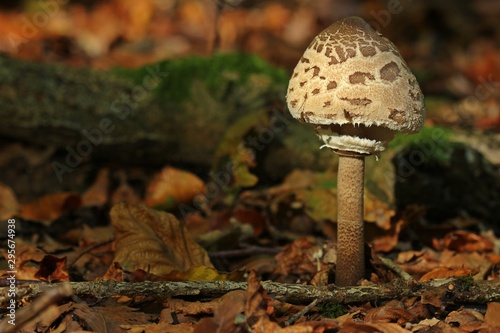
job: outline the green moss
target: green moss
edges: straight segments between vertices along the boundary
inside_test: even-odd
[[[343,305],[335,302],[329,302],[327,303],[321,304],[319,307],[320,312],[323,317],[330,318],[337,318],[347,313],[349,313],[348,312],[347,308]]]
[[[189,99],[192,81],[200,81],[207,87],[210,94],[218,99],[230,94],[232,89],[254,79],[253,85],[268,85],[268,89],[277,84],[281,90],[288,80],[288,75],[284,70],[273,67],[257,56],[231,53],[232,54],[217,54],[212,57],[193,56],[174,60],[167,60],[138,69],[115,69],[110,72],[118,76],[130,78],[137,84],[141,84],[145,76],[153,69],[158,69],[163,73],[169,73],[159,88],[155,90],[159,101],[174,102],[179,102]],[[262,82],[258,82],[258,74],[262,74]]]
[[[424,152],[427,159],[442,162],[448,161],[453,150],[453,142],[450,141],[451,129],[440,127],[424,127],[419,133],[412,135],[407,135],[398,133],[393,140],[389,143],[388,148],[396,150],[403,147],[410,150],[414,149],[418,149]]]
[[[475,285],[475,282],[473,277],[470,273],[468,276],[464,276],[458,277],[456,279],[457,283],[457,287],[461,289],[461,290],[468,291]]]

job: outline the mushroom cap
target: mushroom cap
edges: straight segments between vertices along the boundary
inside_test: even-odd
[[[372,154],[384,150],[396,131],[411,133],[418,132],[424,124],[425,111],[422,93],[416,79],[394,45],[390,41],[374,30],[360,17],[348,17],[333,24],[318,35],[311,43],[296,66],[288,86],[287,102],[291,115],[303,122],[315,125],[319,136],[325,141],[325,145],[335,150],[351,151],[366,154]]]

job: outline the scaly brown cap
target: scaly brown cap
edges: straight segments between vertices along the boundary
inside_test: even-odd
[[[384,150],[388,141],[392,139],[395,131],[414,133],[419,131],[424,123],[425,111],[422,93],[416,79],[394,45],[390,41],[374,30],[360,17],[349,17],[335,23],[320,33],[311,43],[295,68],[288,87],[287,102],[291,114],[301,121],[315,125],[319,136],[325,141],[325,145],[337,151],[349,151],[365,154],[372,154]]]

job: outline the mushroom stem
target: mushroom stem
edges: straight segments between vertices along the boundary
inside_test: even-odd
[[[339,154],[339,158],[337,194],[338,201],[337,234],[337,248],[336,285],[343,286],[351,286],[355,284],[364,277],[364,224],[363,213],[364,173],[365,159],[364,155],[347,155]]]

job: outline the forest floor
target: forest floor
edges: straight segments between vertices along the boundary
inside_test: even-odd
[[[500,33],[497,20],[500,10],[498,2],[402,1],[390,8],[380,1],[284,1],[118,0],[96,1],[28,0],[21,3],[2,1],[0,13],[0,52],[12,57],[38,63],[106,71],[119,66],[132,69],[165,60],[238,52],[254,54],[290,74],[311,39],[333,21],[349,15],[360,15],[395,43],[417,77],[426,98],[427,117],[423,134],[412,141],[399,140],[378,162],[370,159],[365,190],[366,275],[357,287],[334,286],[336,261],[336,172],[333,168],[313,169],[296,168],[285,174],[279,173],[289,154],[277,155],[271,161],[255,152],[271,149],[263,142],[263,120],[256,116],[226,132],[225,139],[233,142],[229,162],[218,155],[201,167],[168,164],[160,167],[127,165],[110,157],[104,162],[88,158],[69,184],[34,191],[36,181],[43,182],[55,148],[44,145],[41,131],[39,146],[0,135],[0,228],[0,332],[484,332],[500,332],[500,171]],[[269,115],[275,109],[286,110],[283,95],[264,106]],[[43,173],[37,173],[41,164],[48,164]],[[415,163],[416,153],[425,157]],[[334,156],[328,166],[337,165]],[[261,170],[275,170],[273,176]]]

